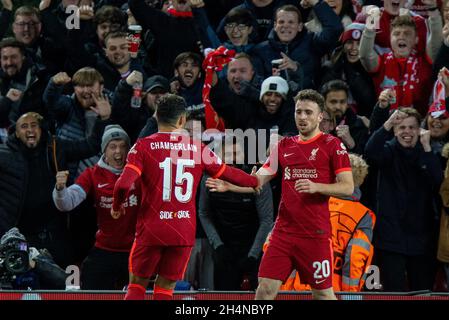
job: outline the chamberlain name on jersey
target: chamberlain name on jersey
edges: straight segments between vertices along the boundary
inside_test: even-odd
[[[173,150],[190,151],[197,152],[197,146],[193,144],[187,143],[183,143],[163,142],[151,142],[149,147],[153,150],[163,149],[168,150]]]

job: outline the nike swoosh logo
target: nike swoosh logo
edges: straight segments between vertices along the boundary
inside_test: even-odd
[[[325,279],[321,280],[318,281],[317,279],[315,282],[317,284],[319,284],[327,280]]]
[[[98,184],[98,188],[102,188],[108,185],[110,183],[107,183],[103,184]]]
[[[284,152],[284,157],[288,157],[294,154],[295,153],[287,153],[289,154],[285,153]]]

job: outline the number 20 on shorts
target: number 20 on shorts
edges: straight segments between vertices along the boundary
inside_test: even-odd
[[[320,279],[327,278],[330,274],[331,269],[330,266],[329,260],[325,260],[321,261],[314,261],[312,265],[315,270],[314,275],[314,279]]]

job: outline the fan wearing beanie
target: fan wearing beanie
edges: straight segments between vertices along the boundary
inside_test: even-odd
[[[137,210],[140,199],[139,189],[133,186],[130,191],[127,199],[126,214],[117,220],[112,218],[110,214],[114,186],[126,163],[126,157],[130,147],[130,139],[127,133],[118,125],[108,125],[104,131],[101,144],[102,156],[96,165],[87,169],[78,177],[73,185],[66,187],[68,171],[59,171],[56,176],[56,183],[53,193],[53,199],[56,206],[60,211],[70,211],[87,199],[93,199],[96,209],[98,229],[94,246],[82,265],[81,282],[81,288],[85,290],[106,290],[121,289],[127,284],[128,276],[128,257],[134,238]]]
[[[294,113],[292,99],[289,99],[291,91],[286,80],[279,76],[272,76],[265,79],[262,84],[260,94],[260,100],[264,107],[259,108],[257,116],[250,120],[254,122],[253,127],[257,129],[265,129],[267,130],[276,129],[280,135],[284,135],[297,134],[297,132],[292,115]]]

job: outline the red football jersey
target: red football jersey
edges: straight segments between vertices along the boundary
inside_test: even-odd
[[[96,234],[96,241],[95,246],[102,249],[113,251],[126,252],[131,250],[135,235],[135,229],[140,200],[140,191],[133,186],[128,195],[125,205],[125,210],[126,214],[121,216],[118,220],[112,218],[111,213],[114,185],[120,176],[96,165],[87,169],[76,179],[75,183],[82,187],[86,194],[94,199],[96,209],[97,217],[98,230]]]
[[[264,165],[269,171],[282,173],[282,191],[278,214],[273,233],[284,233],[300,237],[331,238],[330,215],[328,205],[329,197],[318,193],[313,194],[301,193],[295,190],[295,182],[299,179],[308,179],[316,183],[330,184],[336,182],[336,174],[345,171],[351,171],[349,157],[345,147],[339,139],[331,135],[321,133],[307,141],[302,141],[299,136],[287,137],[281,140],[278,145],[277,152],[272,152]],[[277,170],[275,164],[277,162]]]
[[[221,175],[225,168],[220,159],[208,148],[199,141],[193,140],[186,135],[171,133],[157,133],[148,137],[138,140],[128,154],[127,166],[137,171],[141,175],[142,202],[138,217],[138,222],[136,228],[136,244],[141,245],[164,245],[193,246],[195,241],[196,219],[196,192],[204,170],[213,177]]]

